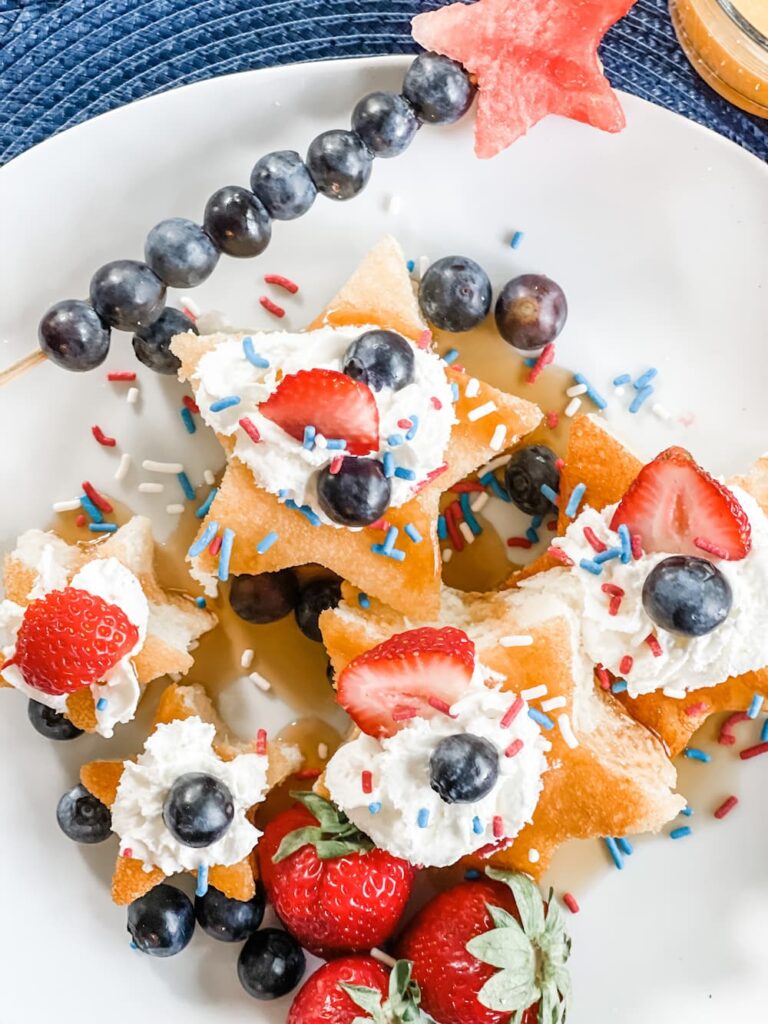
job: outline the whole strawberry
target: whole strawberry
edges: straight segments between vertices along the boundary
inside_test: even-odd
[[[547,907],[534,883],[525,875],[486,869],[487,879],[463,883],[442,893],[423,908],[403,935],[398,947],[399,956],[413,963],[413,976],[421,989],[421,1006],[441,1024],[559,1024],[564,1020],[571,982],[565,965],[571,949],[559,906],[551,898]]]
[[[410,896],[415,870],[409,863],[378,849],[331,803],[314,793],[294,793],[300,804],[279,815],[268,824],[257,848],[260,872],[269,897],[284,924],[309,951],[324,957],[346,953],[366,951],[385,942],[394,931]]]
[[[411,979],[411,965],[404,961],[397,962],[391,972],[376,960],[368,956],[351,956],[328,962],[308,979],[295,998],[288,1015],[287,1024],[356,1024],[363,1021],[379,1024],[417,1024],[430,1020],[419,1008],[419,988]]]

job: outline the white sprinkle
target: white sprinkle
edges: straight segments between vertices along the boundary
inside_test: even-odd
[[[384,207],[386,212],[392,215],[398,215],[402,206],[402,198],[397,194],[390,194],[385,199]]]
[[[478,494],[470,504],[471,510],[476,513],[479,513],[483,509],[490,499],[490,495],[486,492],[478,493]]]
[[[182,677],[182,673],[169,673],[169,677],[173,683],[177,683],[181,681]]]
[[[326,760],[328,756],[329,750],[328,745],[322,742],[318,744],[317,753],[320,760]]]
[[[499,424],[495,429],[490,442],[490,448],[495,451],[499,450],[503,447],[506,437],[507,427],[503,424]]]
[[[479,392],[479,381],[475,378],[470,378],[465,389],[465,397],[470,398],[475,397]]]
[[[184,470],[183,464],[180,463],[162,462],[146,459],[141,463],[144,470],[151,472],[173,475],[177,475]]]
[[[453,549],[447,548],[442,550],[441,554],[443,563],[447,564],[453,556]]]
[[[529,635],[505,635],[500,638],[499,643],[501,646],[507,648],[529,646],[533,644],[533,636]]]
[[[462,534],[468,545],[473,543],[475,539],[475,536],[466,522],[460,522],[459,525],[459,529]]]
[[[431,262],[429,256],[423,255],[418,258],[417,265],[419,279],[423,278],[429,268]]]
[[[534,848],[530,848],[528,855],[529,863],[538,863],[540,859],[540,854],[538,850]]]
[[[374,948],[370,950],[370,956],[390,968],[394,968],[396,964],[396,960],[378,948]]]
[[[78,498],[68,500],[64,500],[53,503],[52,507],[53,513],[59,513],[77,510],[80,508],[80,502]]]
[[[664,696],[674,699],[685,699],[687,695],[687,691],[682,689],[676,689],[672,687],[665,687],[661,690]]]
[[[511,454],[505,454],[490,461],[478,471],[478,476],[482,476],[506,465],[512,458]]]
[[[622,397],[625,393],[625,387],[621,385],[614,388],[614,392],[617,397]]]
[[[520,696],[528,703],[546,696],[548,689],[545,684],[541,684],[534,687],[521,691]]]
[[[574,397],[570,402],[564,411],[564,415],[569,418],[572,418],[579,410],[582,404],[582,399],[578,397]]]
[[[254,649],[245,649],[241,656],[241,667],[245,670],[249,669],[253,661],[254,657]]]
[[[132,459],[131,455],[126,452],[121,455],[121,458],[119,464],[114,474],[114,479],[117,481],[121,481],[125,479],[129,471],[131,465]]]
[[[327,441],[324,435],[318,433],[315,435],[314,442],[315,446],[320,449],[327,449]]]
[[[547,713],[566,706],[567,702],[565,696],[560,696],[551,698],[541,703],[541,710]]]
[[[567,397],[571,398],[583,395],[587,393],[588,389],[587,385],[583,384],[577,384],[567,389],[565,393]]]
[[[160,483],[150,482],[143,482],[138,485],[139,492],[144,493],[162,493],[164,490],[164,485]]]
[[[127,390],[126,396],[126,400],[129,405],[134,405],[138,402],[139,396],[139,389],[136,387],[132,387]]]
[[[481,419],[497,410],[497,405],[493,401],[489,401],[471,410],[467,415],[467,419],[470,421],[475,421]]]
[[[184,295],[180,297],[180,304],[183,306],[196,317],[200,316],[201,310],[197,303],[190,296]]]
[[[257,672],[251,672],[249,678],[258,688],[264,692],[271,690],[271,683]]]
[[[664,406],[660,403],[655,403],[651,408],[652,413],[664,422],[669,422],[672,418],[672,413]]]
[[[184,511],[184,505],[182,504],[173,503],[166,506],[166,513],[173,515],[181,515]]]
[[[571,726],[570,720],[568,715],[564,713],[558,716],[557,720],[563,740],[570,749],[576,748],[579,744]]]
[[[209,469],[205,469],[203,475],[204,481],[207,485],[212,486],[215,482],[215,474]]]

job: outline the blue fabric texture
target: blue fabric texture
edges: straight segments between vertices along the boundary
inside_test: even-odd
[[[218,75],[280,64],[336,57],[412,52],[415,48],[408,26],[414,14],[443,5],[446,0],[47,0],[0,0],[0,162],[5,162],[54,133],[137,98]],[[675,39],[665,0],[638,0],[631,13],[608,32],[600,53],[612,84],[702,123],[768,160],[768,122],[745,114],[725,102],[696,76]]]

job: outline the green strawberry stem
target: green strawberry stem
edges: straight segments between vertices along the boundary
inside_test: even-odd
[[[436,1024],[420,1007],[421,994],[418,984],[411,979],[412,963],[406,960],[398,960],[390,972],[388,998],[382,1002],[380,993],[374,989],[342,982],[338,984],[368,1016],[355,1018],[352,1024],[423,1024]]]
[[[307,845],[313,846],[320,860],[333,859],[357,853],[365,853],[373,849],[374,845],[344,814],[330,802],[316,793],[304,791],[293,791],[290,796],[304,805],[317,820],[319,825],[297,829],[284,836],[273,858],[273,863],[278,863]]]

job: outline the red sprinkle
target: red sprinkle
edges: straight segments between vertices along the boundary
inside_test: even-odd
[[[533,542],[527,538],[523,537],[509,537],[506,542],[508,547],[517,548],[529,549],[533,547]]]
[[[84,527],[87,521],[87,517],[81,513],[76,518],[75,522],[77,527]]]
[[[108,437],[98,425],[94,425],[91,429],[93,436],[100,445],[107,447],[116,447],[116,438]]]
[[[622,588],[615,584],[609,583],[603,583],[600,589],[605,593],[615,597],[621,597],[625,596],[625,592]]]
[[[555,347],[554,343],[550,343],[545,346],[528,376],[528,384],[534,384],[544,369],[553,362],[555,355]]]
[[[602,664],[598,664],[594,670],[600,685],[603,690],[609,690],[611,685],[609,673]]]
[[[611,598],[609,605],[609,615],[613,616],[617,615],[620,609],[623,597],[616,595]]]
[[[693,542],[696,547],[718,558],[726,560],[728,559],[728,552],[721,547],[703,537],[696,537]]]
[[[631,672],[634,663],[634,659],[629,655],[627,655],[622,658],[619,667],[622,676],[625,676]]]
[[[583,529],[584,536],[587,541],[594,550],[599,553],[605,552],[607,550],[607,546],[598,538],[591,527],[588,526]]]
[[[111,382],[136,381],[136,373],[132,371],[114,371],[107,374],[107,380]]]
[[[725,817],[735,808],[739,801],[736,796],[732,795],[725,800],[714,812],[714,818],[721,819]]]
[[[185,395],[182,399],[183,404],[191,413],[197,414],[200,412],[199,407],[193,398],[189,395]]]
[[[402,429],[407,430],[411,428],[413,424],[411,420],[407,419],[401,419],[397,421],[398,428],[399,427]]]
[[[97,491],[90,482],[84,480],[82,487],[86,495],[99,510],[108,514],[113,512],[113,505]]]
[[[338,455],[334,457],[329,466],[329,471],[331,475],[337,475],[342,467],[344,457],[342,455]]]
[[[492,830],[494,838],[502,838],[504,835],[503,818],[496,814],[493,818],[492,826]]]
[[[450,713],[450,705],[445,701],[435,696],[430,696],[428,700],[429,705],[435,709],[450,717],[452,717]]]
[[[264,275],[264,283],[275,285],[284,289],[292,294],[296,294],[299,290],[299,286],[294,282],[283,275],[273,274]]]
[[[425,329],[427,330],[422,331],[418,339],[418,347],[424,349],[428,348],[432,341],[432,333],[429,329]]]
[[[548,550],[549,555],[566,566],[572,566],[574,563],[564,550],[553,545]]]
[[[555,467],[558,471],[562,471],[565,467],[565,463],[562,458],[558,457],[555,461]]]
[[[763,754],[768,753],[768,742],[763,742],[742,750],[739,755],[742,760],[747,760]]]
[[[259,729],[257,733],[255,744],[255,753],[262,755],[266,754],[267,748],[267,732],[263,729]]]
[[[212,556],[216,556],[219,552],[222,545],[222,540],[221,536],[216,536],[209,546],[209,552]]]
[[[461,510],[459,505],[459,516],[458,520],[454,518],[454,508],[459,503],[454,503],[446,508],[444,515],[447,531],[452,544],[455,549],[460,552],[464,550],[465,544],[462,536],[458,529],[457,523],[461,521]]]
[[[445,463],[428,473],[424,480],[414,489],[413,494],[415,495],[424,489],[448,469],[448,464]]]
[[[391,717],[394,722],[405,721],[414,718],[417,714],[417,709],[399,706],[392,711]]]
[[[559,524],[557,519],[553,519],[548,521],[546,525],[549,531],[557,531]]]
[[[548,427],[553,430],[557,428],[559,424],[559,414],[555,411],[549,411],[545,413],[545,417]]]
[[[642,541],[640,535],[634,533],[631,537],[631,550],[633,559],[636,560],[641,558],[643,554]]]
[[[372,777],[372,773],[368,769],[361,772],[361,784],[363,793],[367,795],[372,793],[373,786]]]
[[[132,848],[126,848],[123,852],[122,856],[129,859],[133,857],[133,852]]]
[[[318,778],[321,774],[321,770],[317,768],[307,768],[294,773],[294,777],[301,780],[313,780]]]
[[[664,652],[657,638],[654,634],[649,634],[644,641],[652,652],[653,656],[657,658],[662,656]]]
[[[261,441],[260,433],[254,423],[247,417],[243,417],[238,421],[239,425],[253,442],[257,443]]]
[[[573,913],[575,914],[580,911],[580,907],[575,897],[570,893],[564,893],[562,897],[562,901],[567,908]]]
[[[524,702],[522,698],[518,696],[514,702],[507,711],[500,722],[500,728],[508,728],[519,714],[522,710],[524,706]]]
[[[390,524],[384,518],[380,518],[373,523],[369,524],[369,529],[383,530],[387,530],[390,528]]]
[[[442,402],[436,396],[432,396],[430,399],[432,405],[438,411],[442,409]]]
[[[267,296],[261,296],[259,299],[260,304],[269,312],[276,317],[281,318],[285,316],[285,310],[274,302]]]
[[[694,716],[705,712],[709,710],[710,705],[706,701],[702,701],[689,705],[684,709],[686,714],[690,716]]]
[[[450,489],[452,493],[458,493],[456,494],[475,492],[485,492],[485,487],[477,481],[464,481],[453,485]]]
[[[727,718],[722,724],[718,738],[718,742],[722,745],[732,745],[736,743],[736,738],[732,731],[735,726],[742,722],[750,720],[749,715],[745,712],[736,712]]]
[[[511,743],[504,751],[505,756],[510,758],[515,756],[523,747],[523,741],[518,738]]]
[[[196,323],[199,317],[191,311],[188,307],[182,305],[181,310],[193,323]]]

